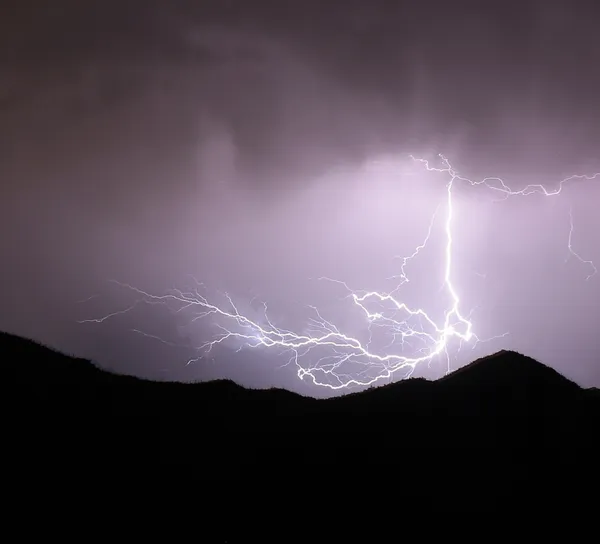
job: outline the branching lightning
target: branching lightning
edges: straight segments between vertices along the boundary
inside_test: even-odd
[[[570,227],[568,239],[568,246],[569,254],[567,260],[570,256],[574,256],[577,260],[583,264],[587,265],[591,270],[589,274],[585,280],[589,280],[599,272],[592,260],[587,260],[580,256],[573,248],[572,242],[574,231],[574,225],[572,207],[569,210]]]
[[[251,318],[239,311],[232,298],[226,294],[227,306],[213,303],[200,293],[201,284],[194,280],[194,286],[186,291],[175,289],[161,295],[152,294],[127,284],[117,283],[140,296],[131,306],[96,319],[84,320],[80,323],[99,323],[132,310],[141,304],[165,304],[176,313],[191,312],[190,324],[209,317],[220,333],[197,348],[199,356],[189,360],[188,364],[203,358],[218,345],[231,342],[239,348],[264,348],[287,353],[287,364],[295,365],[299,379],[309,379],[316,385],[336,390],[357,386],[367,386],[395,375],[402,378],[410,377],[417,366],[444,354],[449,362],[448,349],[452,340],[456,340],[458,345],[483,341],[474,333],[470,315],[463,312],[459,295],[453,281],[453,223],[455,212],[453,204],[453,188],[457,182],[484,187],[499,194],[502,201],[511,197],[538,194],[548,197],[559,195],[568,181],[599,179],[600,174],[571,176],[561,181],[556,189],[550,190],[542,185],[533,184],[514,191],[501,178],[492,177],[474,181],[459,175],[444,156],[440,155],[441,166],[433,167],[428,160],[411,157],[414,162],[423,166],[426,171],[447,176],[445,200],[434,213],[425,239],[409,257],[403,257],[395,288],[387,292],[354,290],[342,281],[324,277],[319,279],[341,285],[347,291],[352,309],[365,318],[365,337],[351,335],[341,330],[315,307],[310,307],[313,315],[305,332],[299,333],[276,326],[269,317],[267,305],[263,303],[263,312],[261,318]],[[428,244],[442,207],[444,211],[443,232],[445,240],[443,286],[449,301],[442,318],[435,318],[423,308],[413,308],[398,298],[402,287],[409,282],[406,268]],[[598,272],[593,262],[582,258],[573,248],[574,223],[571,211],[568,244],[569,254],[591,269],[588,280]],[[373,347],[373,334],[379,334],[388,339],[378,350]],[[170,344],[161,338],[135,330],[142,335]]]

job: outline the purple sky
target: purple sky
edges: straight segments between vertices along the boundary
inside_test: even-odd
[[[236,343],[220,346],[211,358],[186,366],[191,350],[171,347],[131,331],[137,329],[176,343],[200,344],[216,332],[210,318],[190,326],[185,314],[173,315],[160,306],[144,306],[99,324],[77,323],[127,307],[136,297],[108,280],[115,279],[159,295],[171,288],[189,286],[189,273],[207,285],[205,293],[224,304],[223,290],[256,318],[255,294],[268,303],[273,321],[303,333],[312,314],[302,305],[316,305],[341,328],[355,331],[357,315],[339,285],[314,281],[322,275],[341,280],[358,289],[386,290],[401,263],[424,239],[435,208],[442,207],[428,247],[405,269],[411,280],[397,296],[411,305],[443,316],[444,230],[447,174],[431,174],[408,158],[409,154],[433,160],[442,152],[465,178],[499,176],[515,190],[537,183],[554,190],[567,175],[600,173],[600,38],[594,25],[594,2],[438,2],[335,1],[327,2],[164,1],[40,2],[2,2],[0,19],[0,243],[4,272],[0,288],[0,329],[28,336],[115,369],[152,378],[192,380],[227,376],[251,386],[277,385],[316,395],[328,393],[300,381],[293,366],[280,368],[289,358],[263,348],[235,353]],[[585,386],[600,386],[600,274],[588,279],[592,267],[569,254],[570,208],[573,214],[573,250],[600,265],[599,179],[566,183],[560,196],[518,196],[499,203],[493,190],[457,182],[454,192],[453,281],[476,334],[483,339],[509,332],[508,336],[475,346],[449,343],[451,368],[498,349],[515,349],[538,359]],[[418,366],[417,375],[442,376],[446,368],[445,359]]]

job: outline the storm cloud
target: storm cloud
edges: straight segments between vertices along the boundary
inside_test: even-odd
[[[189,346],[198,343],[211,325],[191,329],[182,318],[151,306],[90,327],[76,322],[127,307],[133,296],[106,280],[115,279],[158,294],[198,277],[211,292],[226,291],[248,306],[255,295],[268,302],[274,316],[303,327],[302,305],[318,304],[339,322],[345,321],[344,291],[313,281],[320,276],[336,277],[358,288],[385,289],[398,267],[397,255],[408,255],[423,241],[435,209],[445,202],[445,176],[421,173],[407,155],[434,158],[442,152],[465,177],[502,176],[513,189],[537,182],[554,188],[565,176],[600,172],[600,75],[600,39],[592,26],[591,3],[501,2],[481,8],[478,3],[456,2],[449,6],[371,2],[328,2],[326,7],[304,2],[162,2],[33,2],[3,3],[0,67],[0,245],[5,270],[0,288],[0,328],[28,336],[119,370],[156,378],[189,380],[228,376],[251,385],[281,385],[308,391],[275,354],[226,351],[219,358],[187,366],[188,348],[172,348],[134,332],[132,328]],[[509,336],[461,352],[454,366],[496,349],[516,349],[537,358],[585,385],[599,385],[598,340],[592,325],[600,320],[600,275],[585,281],[591,269],[568,252],[569,210],[574,214],[573,248],[585,259],[600,261],[600,222],[594,208],[600,198],[599,179],[570,183],[559,197],[521,196],[497,203],[493,191],[461,185],[456,190],[454,278],[481,338],[510,332]],[[412,262],[405,297],[416,305],[437,308],[443,269],[443,234],[438,225],[423,257]],[[423,372],[439,376],[446,367],[434,365]]]

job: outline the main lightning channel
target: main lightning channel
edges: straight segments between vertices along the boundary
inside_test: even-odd
[[[346,289],[354,307],[364,315],[369,335],[366,341],[343,332],[331,321],[323,317],[317,307],[310,307],[316,317],[311,318],[309,331],[301,334],[276,326],[268,316],[268,306],[263,302],[263,319],[253,319],[241,313],[231,297],[226,294],[228,305],[224,306],[211,302],[198,290],[203,286],[194,279],[194,286],[186,291],[174,289],[162,295],[155,295],[128,284],[114,282],[140,296],[131,306],[96,319],[83,320],[79,323],[99,323],[131,311],[141,304],[165,304],[176,313],[192,311],[191,323],[210,317],[224,321],[226,325],[215,323],[220,332],[217,336],[196,348],[199,355],[189,360],[188,364],[200,360],[220,344],[235,342],[239,347],[275,349],[288,354],[287,364],[295,364],[299,379],[310,379],[315,385],[335,390],[368,386],[401,373],[402,378],[409,378],[419,364],[432,361],[436,356],[445,355],[450,369],[448,349],[451,340],[456,338],[461,346],[464,342],[483,341],[473,331],[473,323],[461,311],[461,301],[452,279],[453,261],[453,222],[454,218],[453,191],[455,183],[461,182],[476,186],[482,185],[500,194],[502,200],[515,196],[525,196],[537,193],[546,196],[560,195],[565,184],[573,180],[590,180],[600,177],[600,172],[592,175],[576,175],[563,179],[555,190],[548,190],[543,185],[533,184],[519,190],[512,190],[501,178],[491,177],[474,181],[459,175],[445,156],[439,155],[441,167],[433,167],[428,160],[409,156],[413,161],[420,164],[428,171],[447,175],[444,230],[445,239],[444,286],[450,301],[440,324],[423,309],[411,307],[397,297],[400,287],[409,281],[405,268],[428,243],[439,208],[434,213],[425,239],[409,257],[403,257],[399,284],[390,292],[354,290],[342,281],[325,278],[320,279],[337,283]],[[372,334],[375,329],[391,338],[385,349],[393,348],[393,351],[377,351],[371,348]],[[571,211],[568,251],[581,262],[591,267],[592,272],[587,279],[598,273],[593,261],[584,259],[572,248],[573,217]],[[135,329],[137,333],[171,344],[162,339]],[[406,346],[412,350],[410,356],[403,353]],[[505,333],[486,340],[507,336]],[[317,356],[309,359],[309,354]]]

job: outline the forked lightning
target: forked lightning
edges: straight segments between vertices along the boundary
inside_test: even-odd
[[[310,319],[307,332],[299,333],[278,327],[269,319],[266,303],[262,318],[251,318],[239,311],[236,304],[229,295],[225,295],[228,303],[225,307],[210,301],[199,291],[202,286],[198,282],[188,291],[175,289],[161,295],[152,294],[126,284],[115,282],[140,296],[133,305],[100,318],[84,320],[80,323],[98,323],[128,312],[141,303],[169,305],[176,313],[191,312],[191,323],[203,319],[211,318],[219,331],[218,335],[197,348],[199,356],[188,362],[197,361],[211,352],[216,345],[231,342],[237,347],[266,348],[287,353],[286,364],[295,364],[299,379],[309,379],[316,385],[337,390],[354,386],[366,386],[395,375],[401,378],[408,378],[418,365],[432,360],[439,355],[445,355],[449,363],[448,348],[454,338],[460,346],[466,342],[476,343],[480,340],[474,332],[470,316],[463,313],[460,297],[453,283],[453,189],[456,183],[465,183],[475,186],[483,186],[499,195],[502,201],[511,197],[538,194],[549,197],[561,194],[565,184],[574,180],[588,180],[600,178],[600,174],[571,176],[561,181],[555,189],[549,190],[542,185],[533,184],[519,190],[513,190],[500,178],[492,177],[474,181],[459,175],[445,156],[439,155],[440,167],[433,167],[428,160],[410,157],[427,171],[441,174],[447,177],[445,200],[433,216],[424,242],[408,257],[403,258],[396,288],[388,292],[354,290],[342,281],[325,278],[320,279],[340,284],[347,290],[352,309],[364,316],[366,334],[360,338],[348,334],[322,315],[318,308],[310,307],[315,316]],[[441,207],[444,211],[443,231],[445,239],[444,262],[444,286],[449,302],[442,318],[436,321],[425,309],[411,307],[398,298],[401,287],[409,281],[404,267],[427,245]],[[590,269],[588,280],[598,273],[594,263],[581,257],[573,248],[573,217],[571,212],[569,233],[567,242],[569,253]],[[386,347],[377,349],[373,347],[373,334],[388,338],[387,343],[376,342]],[[166,340],[135,330],[148,337],[169,344]]]

